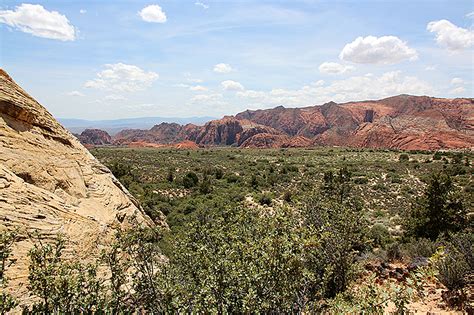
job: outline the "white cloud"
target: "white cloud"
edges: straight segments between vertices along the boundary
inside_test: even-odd
[[[203,8],[204,9],[208,9],[209,7],[210,6],[200,1],[196,1],[195,4],[197,6],[199,6]]]
[[[234,70],[233,69],[229,64],[222,63],[219,63],[214,66],[213,71],[217,73],[228,73]]]
[[[146,89],[151,86],[153,82],[160,76],[154,72],[147,72],[134,65],[129,65],[121,63],[116,64],[108,64],[104,65],[106,69],[98,73],[97,74],[95,79],[87,81],[84,86],[88,88],[94,88],[104,90],[113,90],[125,92],[132,92]]]
[[[215,94],[199,94],[194,96],[190,99],[190,103],[194,104],[199,103],[211,103],[222,102],[223,96],[222,94],[217,93]]]
[[[348,66],[333,62],[323,62],[319,67],[319,71],[324,74],[342,74],[352,71],[356,68],[352,66]]]
[[[197,86],[191,86],[189,89],[192,91],[205,91],[209,90],[205,87],[200,85],[195,85]]]
[[[75,38],[75,29],[70,23],[66,16],[61,14],[56,11],[48,11],[43,6],[35,4],[22,4],[14,9],[16,10],[0,10],[0,22],[16,28],[23,32],[31,34],[38,37],[53,39],[64,41],[73,41]]]
[[[416,50],[409,47],[406,42],[404,42],[395,36],[384,36],[380,37],[369,36],[365,37],[358,37],[352,42],[345,45],[339,56],[340,59],[356,63],[369,64],[394,64],[406,60],[412,61],[417,59],[418,56]]]
[[[230,80],[226,80],[226,81],[221,82],[221,86],[224,90],[231,91],[242,91],[245,89],[243,85],[241,83],[234,81]]]
[[[466,17],[470,18],[474,18],[474,11],[472,12],[471,12],[467,14],[466,13]]]
[[[447,20],[441,20],[429,22],[427,26],[427,30],[433,33],[436,33],[436,42],[441,46],[446,48],[451,51],[457,51],[465,49],[471,47],[474,43],[474,31],[465,29],[457,26]]]
[[[87,10],[83,9],[80,9],[79,13],[80,11],[80,14],[84,14],[87,13]]]
[[[432,71],[436,70],[437,66],[435,65],[428,65],[430,66],[426,66],[425,69],[427,71]]]
[[[151,5],[144,7],[139,13],[139,14],[143,20],[147,22],[160,23],[164,23],[168,20],[165,13],[159,5]]]
[[[80,97],[86,96],[84,94],[78,91],[70,91],[72,92],[68,92],[67,95],[71,96]]]
[[[296,90],[278,89],[274,89],[268,92],[262,91],[248,90],[237,92],[236,95],[247,100],[247,105],[255,107],[260,107],[280,105],[301,107],[313,104],[321,104],[332,100],[338,102],[373,99],[379,99],[385,97],[401,94],[430,95],[434,93],[434,89],[427,83],[415,77],[402,75],[401,71],[391,71],[378,76],[356,76],[340,80],[336,80],[331,83],[324,86],[308,85]]]
[[[461,85],[465,83],[463,79],[459,78],[453,78],[451,81],[451,85]]]
[[[465,92],[465,88],[463,87],[458,87],[453,89],[448,93],[453,94],[460,94]]]
[[[108,95],[103,98],[106,100],[113,101],[117,101],[126,100],[126,98],[124,96],[115,94],[110,94],[112,95]]]
[[[324,80],[319,80],[315,82],[314,81],[313,85],[318,86],[322,86],[326,83],[325,82]]]

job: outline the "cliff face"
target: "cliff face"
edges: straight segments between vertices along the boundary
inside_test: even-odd
[[[115,137],[115,143],[128,145],[133,142],[172,144],[186,140],[192,141],[201,146],[217,145],[247,147],[302,147],[320,145],[329,145],[376,148],[392,148],[412,150],[422,149],[427,150],[469,148],[474,147],[474,99],[445,99],[420,96],[401,95],[375,101],[353,102],[339,104],[332,102],[319,106],[300,108],[285,108],[281,106],[272,109],[247,111],[238,114],[234,117],[230,116],[208,122],[203,126],[190,125],[182,126],[175,124],[162,124],[154,127],[150,130],[124,130]]]
[[[151,220],[144,214],[134,199],[106,168],[101,164],[80,144],[78,140],[57,122],[46,109],[37,102],[16,84],[4,71],[0,69],[0,231],[7,229],[18,229],[21,240],[15,246],[13,254],[18,261],[9,271],[12,280],[9,285],[23,288],[27,277],[27,253],[32,243],[27,235],[36,230],[43,239],[49,240],[59,233],[63,234],[70,240],[69,251],[81,259],[97,254],[99,246],[108,242],[113,233],[113,225],[126,225],[132,217],[144,224],[152,224]]]

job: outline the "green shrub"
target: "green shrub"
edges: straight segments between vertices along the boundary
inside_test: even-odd
[[[439,246],[439,243],[430,240],[425,238],[414,238],[403,244],[403,252],[408,256],[412,258],[419,257],[423,257],[428,258],[432,256],[437,250]]]
[[[437,277],[439,281],[445,285],[449,290],[453,290],[462,289],[468,283],[466,278],[469,273],[469,266],[462,254],[453,248],[447,248],[446,252],[446,256],[442,258],[442,260],[437,263],[438,273]]]
[[[369,233],[369,237],[372,241],[374,246],[384,248],[391,240],[390,234],[387,228],[382,224],[378,223],[378,224],[373,225]]]
[[[186,188],[190,188],[194,187],[198,184],[199,180],[197,175],[193,172],[188,172],[183,178],[183,186]]]
[[[104,308],[104,292],[100,281],[97,276],[97,264],[82,264],[77,261],[67,262],[62,259],[62,254],[65,244],[65,240],[59,236],[53,244],[43,244],[39,238],[29,253],[30,259],[28,281],[28,287],[30,294],[38,300],[31,305],[31,312],[36,313],[91,313],[95,310]]]
[[[237,175],[233,173],[230,173],[225,175],[225,178],[228,183],[237,183],[239,180],[239,176],[237,176]]]
[[[396,242],[389,245],[388,244],[387,251],[387,259],[390,261],[399,261],[403,259],[403,256],[400,244]]]
[[[438,151],[436,152],[435,152],[433,156],[433,160],[441,160],[442,157],[442,153]]]
[[[409,155],[405,153],[401,154],[400,153],[399,160],[401,162],[408,162],[409,160]]]
[[[448,241],[445,246],[444,255],[437,264],[438,272],[438,279],[450,290],[456,290],[464,288],[469,283],[469,279],[474,273],[474,235],[469,231],[454,234],[449,236]]]
[[[285,191],[283,195],[283,200],[288,203],[292,202],[292,193],[289,191]]]
[[[14,231],[4,231],[2,230],[0,234],[0,286],[1,290],[0,295],[0,314],[6,314],[17,306],[17,300],[12,296],[5,290],[7,286],[8,280],[5,275],[6,269],[12,265],[16,261],[9,257],[12,252],[13,246],[17,238],[17,233]]]
[[[357,178],[353,178],[355,179],[353,180],[355,184],[367,184],[369,182],[367,178],[365,177],[355,177]]]
[[[266,194],[262,194],[259,198],[258,201],[260,205],[264,205],[269,206],[272,204],[272,197],[270,195]]]

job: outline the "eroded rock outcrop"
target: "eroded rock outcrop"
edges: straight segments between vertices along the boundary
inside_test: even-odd
[[[81,145],[77,139],[57,122],[48,111],[17,85],[4,71],[0,69],[0,231],[17,229],[21,240],[14,246],[13,255],[18,261],[9,269],[10,285],[16,288],[13,294],[18,295],[25,289],[27,278],[27,253],[32,244],[29,234],[36,230],[44,241],[52,240],[58,233],[63,234],[70,240],[67,251],[79,258],[89,258],[97,254],[100,247],[108,242],[113,235],[113,225],[127,225],[133,217],[143,224],[153,224],[151,220],[144,214],[136,201],[105,167],[101,164]]]
[[[85,129],[81,134],[76,136],[82,144],[95,146],[108,145],[112,144],[112,137],[105,131],[98,129]]]

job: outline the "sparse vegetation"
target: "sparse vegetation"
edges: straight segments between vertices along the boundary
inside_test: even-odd
[[[195,151],[97,148],[91,151],[109,167],[139,201],[148,215],[157,222],[166,218],[170,230],[137,226],[129,231],[117,230],[115,242],[103,251],[100,261],[77,262],[62,253],[66,240],[58,239],[56,243],[43,243],[39,237],[30,253],[29,291],[36,302],[28,307],[31,312],[85,313],[103,310],[113,313],[127,313],[136,310],[153,313],[209,312],[214,313],[254,312],[259,313],[304,312],[309,313],[382,313],[391,305],[399,314],[406,313],[428,278],[443,284],[449,292],[464,292],[473,274],[472,232],[467,213],[472,203],[472,174],[466,170],[450,176],[446,170],[452,166],[465,168],[465,155],[461,158],[443,154],[448,163],[429,152],[411,152],[412,160],[422,161],[433,158],[432,163],[402,163],[404,153],[378,150],[334,149],[237,150],[232,148]],[[393,263],[416,266],[416,272],[385,269]],[[2,293],[3,311],[15,307],[15,301]],[[9,245],[2,245],[3,271],[8,267]],[[105,276],[97,274],[99,265],[106,269]],[[385,280],[397,276],[397,285]],[[379,264],[374,268],[365,269],[366,264]],[[464,301],[461,308],[467,309],[468,303]],[[1,244],[11,244],[6,237]]]

